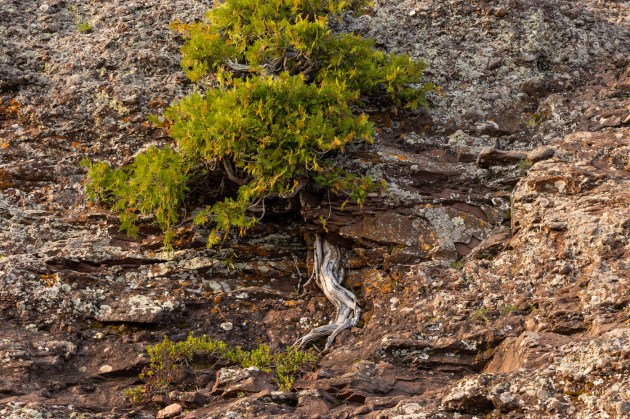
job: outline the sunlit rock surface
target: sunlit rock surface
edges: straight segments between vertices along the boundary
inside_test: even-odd
[[[428,80],[442,87],[430,97],[431,110],[412,115],[374,106],[369,113],[379,129],[374,145],[353,148],[341,163],[387,181],[387,190],[371,195],[362,209],[326,195],[309,197],[300,214],[265,220],[248,236],[216,250],[205,250],[203,229],[184,232],[178,250],[169,257],[161,252],[161,233],[147,222],[136,241],[118,232],[118,220],[104,208],[86,203],[80,161],[84,156],[122,163],[147,144],[165,142],[164,133],[145,124],[148,113],[157,113],[192,89],[179,69],[179,39],[167,26],[173,19],[198,20],[213,2],[193,0],[80,2],[3,0],[0,6],[0,348],[0,417],[10,417],[118,417],[133,411],[137,418],[195,413],[197,417],[458,417],[626,417],[630,412],[629,330],[630,208],[630,6],[628,2],[588,0],[380,1],[370,15],[343,18],[338,27],[376,38],[378,47],[426,60]],[[209,369],[179,378],[187,390],[171,392],[156,404],[136,409],[121,391],[134,385],[148,361],[145,348],[166,336],[179,341],[190,333],[205,334],[248,349],[266,341],[273,347],[287,346],[313,328],[328,322],[334,310],[315,288],[300,296],[296,288],[310,276],[312,234],[325,232],[348,251],[346,286],[355,291],[364,311],[357,328],[342,333],[312,374],[297,382],[292,393],[275,392],[270,378],[258,373],[229,383]],[[93,27],[87,34],[77,31],[77,15]],[[210,396],[213,386],[221,388],[225,396]]]

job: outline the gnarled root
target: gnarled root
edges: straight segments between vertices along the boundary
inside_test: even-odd
[[[341,265],[341,253],[338,247],[322,239],[318,234],[314,246],[314,276],[318,285],[322,290],[327,298],[334,304],[336,311],[335,320],[327,325],[314,328],[306,335],[297,340],[294,346],[303,347],[309,342],[328,335],[325,350],[329,348],[338,334],[345,329],[355,326],[359,319],[361,311],[357,299],[353,293],[340,285],[343,279],[344,271]]]

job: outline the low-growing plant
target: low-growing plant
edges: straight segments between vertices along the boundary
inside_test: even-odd
[[[517,306],[513,304],[507,304],[502,310],[502,314],[506,315],[516,311],[518,311],[518,306]]]
[[[140,403],[142,402],[144,398],[144,394],[143,387],[141,386],[134,386],[123,390],[123,394],[133,403]]]
[[[266,212],[265,201],[271,199],[289,199],[306,189],[324,189],[362,205],[369,192],[383,185],[367,176],[348,172],[338,162],[338,154],[356,140],[372,142],[375,127],[359,108],[368,101],[415,109],[426,104],[425,94],[434,87],[421,81],[425,65],[402,54],[389,54],[375,49],[373,41],[354,34],[338,34],[330,28],[329,22],[345,13],[362,13],[370,3],[366,0],[342,1],[316,0],[227,0],[215,5],[201,22],[189,23],[174,22],[173,27],[187,40],[182,49],[182,67],[191,81],[199,83],[198,91],[171,105],[162,116],[150,118],[154,123],[164,128],[173,139],[173,143],[138,154],[130,165],[116,169],[104,162],[83,162],[89,169],[88,195],[110,204],[121,216],[121,229],[133,235],[138,231],[136,225],[139,216],[150,215],[165,232],[165,245],[170,248],[179,219],[179,211],[188,192],[191,179],[207,176],[211,170],[219,168],[239,189],[202,209],[193,220],[197,224],[209,224],[213,227],[208,238],[208,246],[220,243],[232,230],[244,235]]]
[[[92,30],[92,26],[89,22],[85,21],[81,21],[76,24],[77,30],[78,32],[83,33],[87,33],[91,31]]]
[[[489,311],[487,307],[483,306],[473,312],[471,316],[473,320],[482,320],[487,323],[488,321],[488,315]]]
[[[292,388],[296,378],[303,374],[307,367],[313,366],[317,359],[316,354],[311,350],[305,351],[299,350],[293,347],[289,347],[275,356],[275,370],[276,376],[275,380],[279,388],[284,391],[288,391]]]
[[[132,401],[137,403],[149,400],[151,396],[168,392],[173,386],[173,381],[177,371],[187,367],[192,367],[193,361],[196,357],[203,357],[213,359],[215,364],[226,365],[238,365],[245,368],[250,367],[255,367],[264,372],[274,372],[274,379],[280,390],[289,391],[298,377],[312,369],[317,360],[314,350],[302,351],[292,347],[288,347],[281,351],[273,352],[268,345],[262,344],[252,350],[245,350],[239,346],[232,348],[222,341],[212,339],[206,336],[196,337],[189,335],[185,341],[175,342],[165,337],[163,341],[147,347],[147,352],[149,356],[149,364],[140,375],[140,379],[144,380],[144,385],[125,390],[125,395]]]
[[[525,123],[526,127],[529,128],[534,128],[541,124],[543,121],[543,116],[537,113],[535,113],[529,117]]]
[[[527,172],[533,165],[533,163],[531,160],[527,159],[524,159],[520,161],[517,166],[519,170],[523,173]]]
[[[229,272],[233,271],[238,270],[240,271],[239,267],[235,262],[236,254],[232,251],[227,254],[223,256],[221,262],[223,267]]]
[[[83,33],[87,33],[91,31],[92,30],[92,26],[78,11],[76,7],[77,6],[72,6],[72,7],[71,11],[74,16],[76,28],[78,32]]]
[[[454,269],[461,270],[464,268],[465,264],[463,260],[455,260],[457,261],[453,261],[450,265],[450,267]]]

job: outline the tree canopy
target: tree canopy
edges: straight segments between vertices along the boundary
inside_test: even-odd
[[[136,156],[131,164],[115,169],[105,162],[88,162],[88,194],[92,199],[99,198],[121,214],[121,229],[133,235],[137,232],[136,222],[139,215],[150,215],[165,232],[165,244],[170,247],[191,177],[218,167],[239,187],[236,193],[209,204],[196,216],[194,223],[212,225],[208,246],[218,243],[234,228],[242,235],[258,220],[252,211],[263,206],[266,198],[291,198],[310,185],[319,185],[360,204],[377,184],[371,178],[351,173],[335,164],[334,157],[353,141],[372,142],[375,127],[360,109],[365,103],[374,99],[413,109],[426,105],[425,94],[434,87],[421,81],[425,64],[402,54],[389,54],[375,49],[373,41],[351,33],[337,33],[330,25],[345,14],[369,12],[369,1],[283,0],[227,0],[215,4],[202,21],[191,23],[174,22],[173,27],[184,36],[182,67],[189,79],[199,85],[198,91],[172,104],[161,117],[152,120],[164,127],[172,139],[172,144],[160,148],[152,147]]]

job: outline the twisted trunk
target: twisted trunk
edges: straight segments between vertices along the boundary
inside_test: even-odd
[[[322,290],[327,298],[334,304],[336,311],[335,318],[329,324],[312,329],[308,334],[298,339],[294,345],[300,348],[312,341],[328,335],[325,350],[329,348],[338,334],[342,331],[356,325],[359,319],[361,311],[356,296],[350,291],[341,286],[344,274],[341,264],[341,252],[338,246],[334,245],[317,235],[314,246],[314,277],[318,285]]]
[[[224,172],[230,181],[231,181],[239,186],[243,186],[249,182],[249,178],[243,178],[239,177],[236,173],[236,169],[231,161],[227,158],[220,159],[223,167]]]

